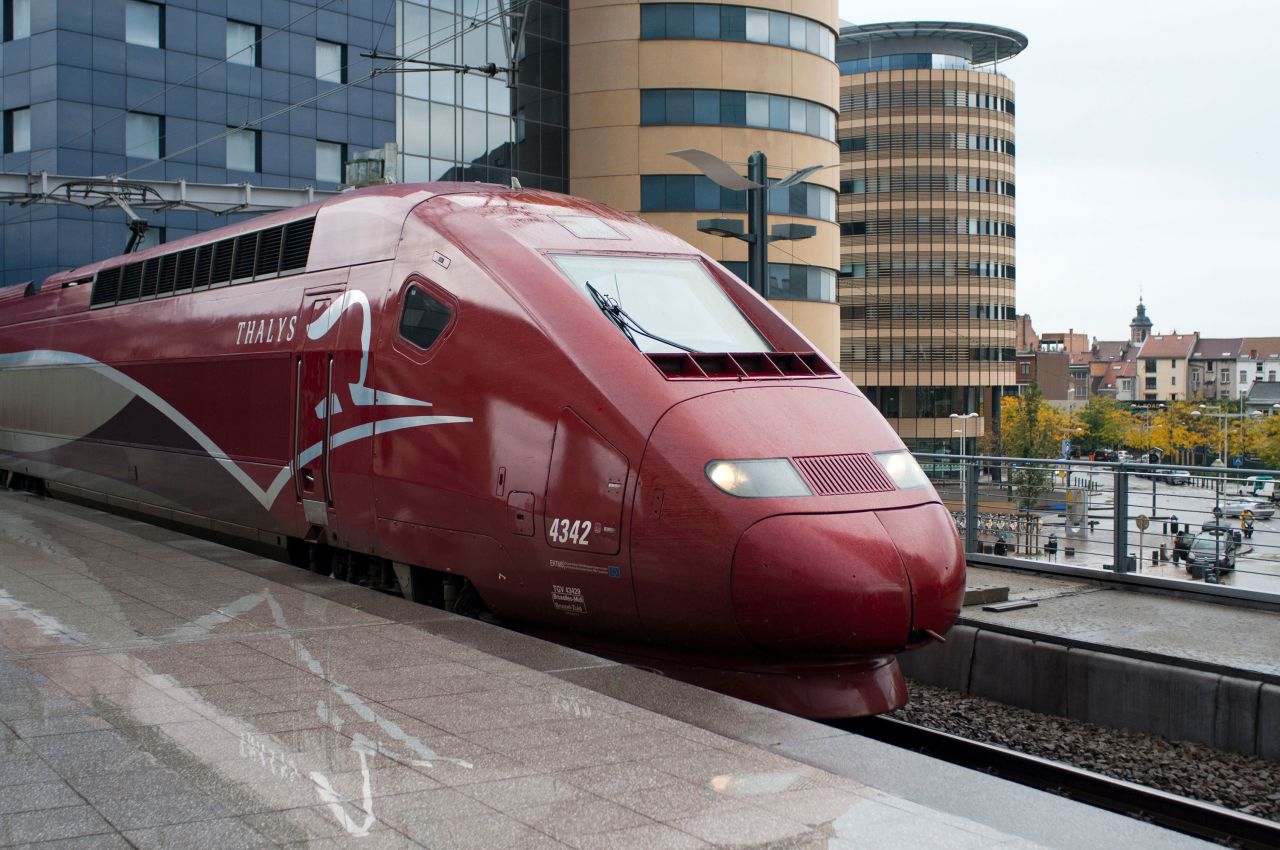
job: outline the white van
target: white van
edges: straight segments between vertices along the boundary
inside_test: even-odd
[[[1246,495],[1261,499],[1267,499],[1273,501],[1280,501],[1280,491],[1277,487],[1278,482],[1270,476],[1250,476],[1241,483],[1240,491],[1241,495]]]

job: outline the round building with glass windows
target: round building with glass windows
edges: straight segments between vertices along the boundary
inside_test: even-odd
[[[989,425],[999,421],[1001,396],[1015,387],[1015,193],[1014,86],[998,66],[1027,47],[1027,37],[1013,30],[981,24],[934,22],[904,22],[845,26],[836,47],[841,83],[838,141],[841,154],[839,210],[842,260],[837,292],[841,315],[841,367],[878,406],[911,448],[921,451],[974,451]]]
[[[747,243],[697,231],[699,218],[746,218],[747,192],[723,188],[673,152],[694,149],[707,151],[745,174],[749,155],[758,149],[767,155],[771,182],[807,166],[826,166],[799,184],[767,193],[771,224],[810,224],[818,231],[809,239],[771,244],[765,296],[831,359],[839,357],[839,312],[835,302],[840,249],[837,209],[839,151],[836,142],[839,76],[835,62],[838,18],[835,0],[752,0],[748,3],[678,3],[607,0],[570,4],[569,41],[570,192],[635,213],[689,241],[746,279]]]

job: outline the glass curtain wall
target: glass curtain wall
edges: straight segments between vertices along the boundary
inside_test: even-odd
[[[1013,383],[1015,306],[1012,89],[1007,79],[997,74],[935,69],[845,74],[842,78],[842,187],[840,213],[843,268],[838,287],[843,326],[842,367],[865,388],[873,388],[886,414],[900,416],[899,433],[909,442],[932,435],[951,412],[982,412],[981,390]],[[998,146],[971,142],[987,138],[1000,140]]]
[[[409,183],[439,180],[479,181],[507,184],[515,174],[523,185],[563,190],[567,187],[565,91],[566,0],[534,0],[528,4],[485,0],[401,0],[397,10],[397,55],[441,64],[435,67],[408,61],[398,76],[398,141],[403,158],[402,179]],[[509,12],[513,8],[527,11],[528,18],[522,43],[511,45],[520,21]],[[492,64],[499,70],[492,76],[481,70],[460,70],[456,66],[479,68]],[[507,69],[514,59],[517,69],[514,88]]]

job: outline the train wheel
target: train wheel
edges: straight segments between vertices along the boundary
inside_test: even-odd
[[[325,544],[314,544],[309,547],[307,567],[313,572],[323,576],[328,576],[334,573],[334,551]]]

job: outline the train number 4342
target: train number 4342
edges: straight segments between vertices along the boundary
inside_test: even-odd
[[[592,529],[591,521],[563,519],[553,519],[548,531],[549,539],[553,542],[562,544],[571,543],[581,546],[587,546],[589,535]]]

